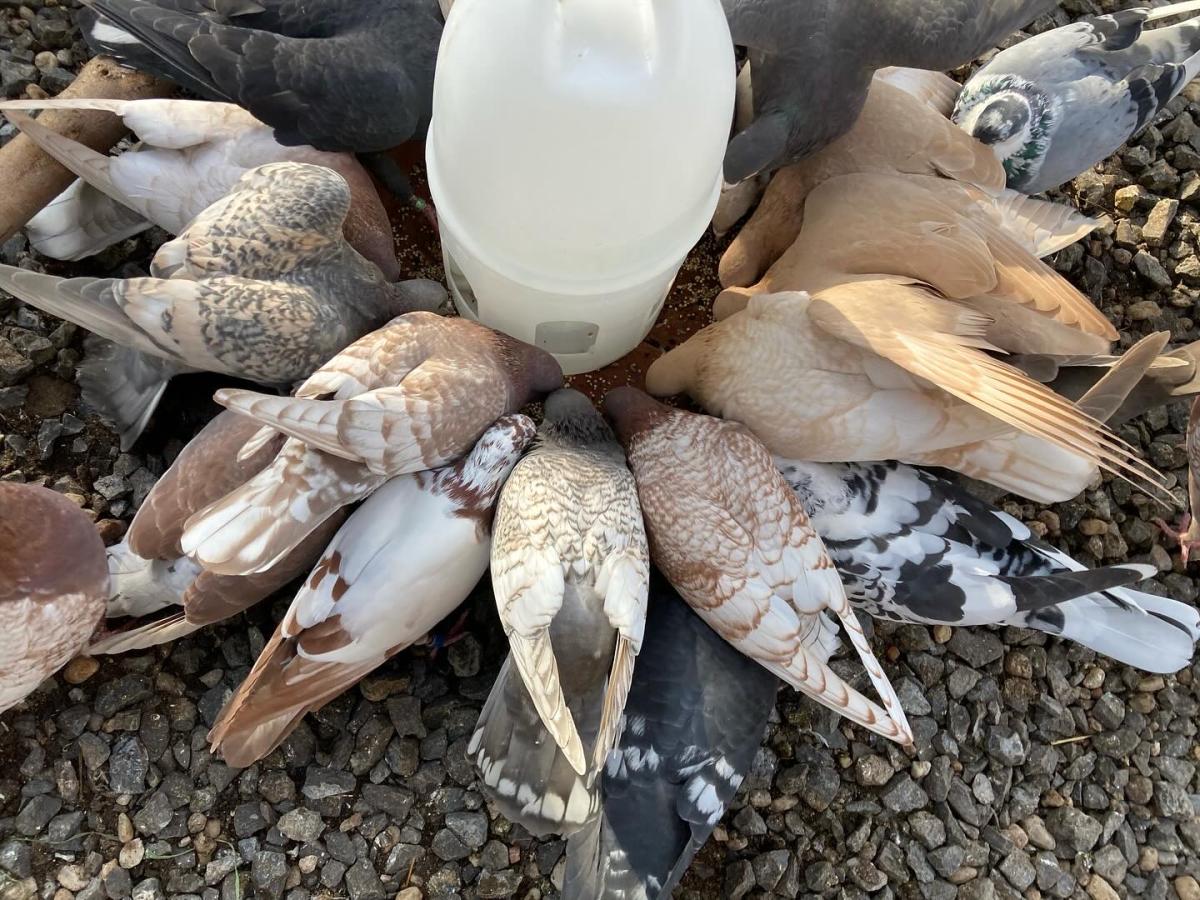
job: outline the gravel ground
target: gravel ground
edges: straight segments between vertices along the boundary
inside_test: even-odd
[[[306,898],[552,897],[561,882],[563,843],[537,841],[488,811],[463,748],[505,650],[486,593],[474,597],[472,635],[435,660],[422,651],[407,652],[303,724],[278,752],[246,771],[233,771],[206,753],[205,732],[263,644],[287,599],[158,651],[96,662],[79,659],[0,722],[0,898]],[[880,626],[874,635],[918,736],[916,757],[832,721],[792,692],[782,692],[764,747],[737,803],[690,873],[681,896],[891,898],[1200,898],[1200,785],[1196,739],[1200,668],[1152,678],[1041,635],[1020,630],[959,630]],[[1195,317],[1200,280],[1200,84],[1173,103],[1171,114],[1103,168],[1078,178],[1069,194],[1086,212],[1111,214],[1112,226],[1059,255],[1057,267],[1094,298],[1120,329],[1123,347],[1149,332],[1168,329],[1179,343],[1200,339]],[[72,377],[81,353],[81,332],[0,296],[0,478],[45,482],[77,500],[112,542],[183,442],[213,413],[210,381],[199,377],[176,385],[137,454],[119,454],[111,434],[80,408]],[[1088,564],[1149,559],[1161,572],[1149,589],[1194,602],[1198,586],[1157,536],[1150,503],[1119,482],[1103,482],[1075,501],[1049,508],[998,498],[1005,509]],[[0,94],[11,97],[61,91],[86,55],[64,4],[0,1]],[[1127,425],[1121,434],[1183,483],[1185,403]],[[161,233],[121,243],[77,272],[139,272]],[[0,246],[0,260],[67,273],[71,268],[32,258],[19,236]],[[692,267],[712,276],[719,248],[710,240]],[[1070,0],[1058,17],[1113,7]]]

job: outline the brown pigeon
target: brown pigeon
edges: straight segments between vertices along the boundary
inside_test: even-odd
[[[635,477],[654,563],[698,614],[731,644],[794,687],[851,720],[903,745],[912,744],[912,735],[897,696],[872,651],[851,608],[834,565],[802,506],[781,476],[766,448],[741,425],[666,407],[635,388],[622,387],[607,394],[603,407],[625,449]],[[837,631],[826,611],[838,617],[884,704],[880,706],[856,691],[828,666],[829,655],[838,646]]]
[[[271,396],[244,390],[221,390],[216,400],[266,426],[248,445],[247,453],[277,430],[290,437],[272,464],[240,488],[192,517],[182,539],[183,550],[207,569],[224,575],[265,572],[337,510],[369,495],[391,477],[443,466],[463,456],[494,421],[561,386],[562,370],[550,354],[471,321],[421,312],[404,315],[346,348],[307,380],[293,397]]]
[[[57,492],[42,487],[11,482],[0,482],[0,713],[16,705],[85,646],[103,612],[109,592],[109,579],[103,542],[91,521],[77,506]]]
[[[143,501],[124,540],[108,549],[108,563],[113,585],[107,611],[108,618],[136,617],[130,628],[120,627],[99,637],[89,646],[90,653],[119,653],[164,643],[242,612],[307,572],[342,522],[343,515],[334,515],[277,565],[260,574],[245,576],[216,575],[183,554],[180,542],[188,517],[244,484],[271,462],[285,440],[280,434],[244,459],[237,458],[244,444],[260,430],[258,422],[225,410],[191,440]],[[168,610],[167,614],[149,621],[136,621]]]

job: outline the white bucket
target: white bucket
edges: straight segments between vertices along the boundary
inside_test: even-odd
[[[680,266],[709,223],[720,192],[722,164],[733,111],[736,76],[732,44],[720,0],[456,0],[443,35],[434,87],[434,112],[427,145],[428,179],[439,219],[449,285],[460,313],[552,352],[569,375],[599,368],[633,350],[651,328]]]

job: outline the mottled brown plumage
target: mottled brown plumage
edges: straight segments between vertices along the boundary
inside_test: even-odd
[[[244,486],[191,518],[182,546],[209,570],[226,574],[251,574],[271,566],[336,510],[367,496],[390,477],[443,466],[467,453],[493,421],[562,385],[562,371],[550,354],[465,319],[412,312],[346,348],[305,382],[293,398],[229,390],[218,392],[217,400],[263,424],[290,437],[271,465]]]
[[[604,408],[627,452],[637,484],[654,563],[701,617],[735,647],[814,699],[867,728],[905,745],[913,738],[897,698],[861,631],[828,553],[796,497],[777,470],[769,451],[741,425],[671,409],[633,388],[619,388],[605,397]],[[882,708],[846,684],[826,663],[837,642],[836,631],[826,612],[837,615],[884,703]]]
[[[42,310],[71,321],[136,354],[81,370],[85,398],[120,427],[126,446],[140,433],[171,375],[185,371],[209,371],[266,384],[289,385],[304,378],[352,341],[406,311],[435,308],[445,299],[444,290],[429,282],[392,282],[348,245],[341,231],[352,197],[343,176],[325,167],[286,162],[257,167],[242,176],[229,194],[201,212],[177,238],[163,245],[153,257],[150,278],[112,279],[82,278],[64,279],[11,266],[0,266],[0,287]]]
[[[0,713],[16,704],[68,661],[84,646],[102,615],[110,584],[103,543],[88,516],[61,494],[39,486],[0,481]]]

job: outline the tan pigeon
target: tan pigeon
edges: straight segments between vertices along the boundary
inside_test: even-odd
[[[79,507],[57,492],[39,486],[0,481],[0,713],[17,704],[84,647],[103,613],[109,590],[109,576],[105,560],[104,545],[94,525]]]
[[[247,609],[307,572],[343,521],[343,515],[334,515],[278,564],[264,573],[246,576],[216,575],[184,555],[180,542],[188,517],[234,490],[270,464],[285,440],[280,434],[243,459],[238,458],[244,444],[260,430],[258,422],[225,410],[191,440],[143,501],[124,539],[106,551],[114,589],[106,611],[109,618],[134,617],[131,627],[120,627],[99,637],[89,646],[90,653],[121,653],[171,641],[207,625],[219,622]],[[140,621],[165,610],[166,614],[145,622]]]
[[[391,477],[447,465],[467,453],[492,422],[561,386],[562,370],[552,355],[471,321],[413,312],[364,337],[338,354],[303,384],[294,397],[271,396],[244,390],[220,390],[217,401],[268,426],[248,445],[247,453],[277,430],[290,437],[272,463],[242,487],[192,517],[182,539],[183,550],[209,570],[223,574],[252,574],[269,569],[338,509],[365,498]]]
[[[97,253],[109,245],[155,225],[174,235],[180,233],[202,210],[225,196],[247,170],[270,163],[288,161],[325,166],[341,174],[350,188],[351,204],[342,229],[348,242],[392,282],[400,278],[390,222],[370,176],[353,154],[319,151],[307,145],[284,146],[275,139],[272,129],[235,104],[182,99],[115,100],[109,99],[3,100],[0,109],[36,144],[80,178],[26,225],[31,246],[54,259],[77,260]],[[14,111],[40,109],[100,110],[118,116],[140,140],[133,151],[109,158]]]
[[[719,320],[739,308],[754,294],[805,291],[813,294],[846,282],[872,280],[882,276],[903,276],[926,285],[994,319],[987,331],[987,341],[1010,353],[1067,355],[1107,353],[1119,333],[1089,299],[1045,263],[1030,247],[1050,244],[1049,250],[1076,241],[1099,223],[1083,217],[1058,215],[1065,207],[1017,195],[1017,202],[991,197],[970,185],[937,177],[875,173],[858,173],[829,179],[812,191],[806,199],[804,225],[795,241],[753,288],[727,288],[715,303],[714,314]]]
[[[654,363],[646,374],[649,391],[662,396],[687,392],[712,413],[746,424],[777,455],[814,461],[869,461],[893,459],[910,463],[947,466],[1042,502],[1060,502],[1076,495],[1101,468],[1156,490],[1162,478],[1098,421],[1047,388],[983,351],[997,349],[985,339],[992,319],[903,279],[879,279],[836,286],[811,297],[803,292],[753,296],[746,309],[704,330]],[[999,456],[991,440],[1020,436],[1020,443]],[[965,459],[955,453],[965,447],[973,448]]]
[[[163,245],[154,256],[150,278],[63,278],[0,265],[0,288],[51,314],[75,323],[125,349],[102,354],[81,369],[84,398],[118,425],[127,447],[144,427],[172,375],[183,371],[209,371],[266,384],[287,386],[302,379],[352,341],[404,312],[440,306],[446,295],[439,285],[425,281],[393,283],[349,246],[341,231],[352,198],[345,178],[328,168],[296,163],[275,163],[246,172],[230,194],[203,211],[177,238]]]
[[[521,414],[502,416],[460,462],[429,472],[393,478],[353,513],[321,556],[247,678],[226,705],[208,737],[215,752],[220,752],[230,765],[244,768],[271,752],[296,727],[307,712],[317,710],[404,648],[416,643],[465,600],[488,567],[492,513],[500,489],[535,431],[533,422]]]
[[[723,287],[752,285],[794,241],[802,225],[805,199],[813,189],[831,177],[859,172],[875,172],[938,175],[970,183],[992,194],[999,194],[1005,184],[1005,172],[993,154],[928,104],[881,78],[873,82],[863,111],[853,128],[826,148],[802,161],[779,170],[772,178],[756,211],[732,242],[720,261],[719,274]]]
[[[861,630],[829,555],[794,493],[774,466],[770,452],[741,425],[669,408],[632,387],[612,390],[604,399],[604,410],[625,447],[637,484],[654,563],[706,623],[742,652],[802,692],[862,726],[907,746],[913,736],[895,693]],[[828,658],[838,644],[836,627],[825,613],[836,615],[875,687],[883,707],[857,692],[829,667]]]

